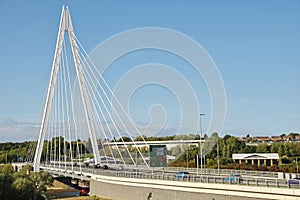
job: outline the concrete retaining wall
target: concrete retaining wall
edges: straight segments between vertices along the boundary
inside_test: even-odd
[[[232,199],[231,200],[267,199],[297,200],[300,200],[300,190],[280,188],[268,188],[234,185],[212,184],[171,181],[153,180],[115,177],[99,176],[95,176],[91,178],[90,187],[90,191],[93,196],[93,194],[118,200],[147,200],[149,193],[153,193],[151,200],[224,200]]]

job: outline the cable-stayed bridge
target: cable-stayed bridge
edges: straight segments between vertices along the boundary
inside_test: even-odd
[[[159,167],[154,168],[149,166],[149,150],[137,147],[142,144],[148,147],[151,142],[146,141],[144,137],[114,94],[108,83],[90,58],[74,32],[68,7],[63,7],[61,15],[54,58],[43,112],[38,140],[33,153],[27,156],[32,159],[34,171],[46,170],[57,176],[63,176],[82,181],[90,181],[91,192],[121,199],[142,199],[145,194],[152,193],[162,199],[181,199],[185,198],[194,199],[204,198],[235,199],[251,198],[262,199],[300,199],[299,187],[290,186],[287,181],[278,178],[278,174],[267,173],[245,174],[246,179],[233,181],[225,179],[231,172],[222,170],[214,171],[207,169],[199,174],[199,170],[187,168],[183,169]],[[202,143],[198,139],[189,141],[173,141],[168,143]],[[181,170],[190,172],[182,177],[175,173]],[[119,194],[110,188],[116,188],[129,195]],[[138,136],[140,139],[139,143],[133,139]]]
[[[133,137],[129,131],[133,131],[142,138],[146,145],[147,143],[126,112],[113,93],[107,82],[91,60],[75,34],[73,28],[69,11],[66,6],[62,11],[51,75],[47,93],[39,136],[33,162],[34,170],[39,171],[41,162],[61,163],[70,163],[84,159],[87,153],[92,155],[95,165],[103,165],[103,161],[100,157],[110,157],[114,160],[120,162],[124,165],[138,165],[137,161],[129,150],[127,145],[118,146],[117,148],[104,148],[102,142],[109,139],[113,144],[117,142],[115,138],[120,138],[120,143],[125,142],[123,138],[126,136],[130,141],[134,142]],[[145,155],[141,152],[139,148],[135,148],[139,157],[139,161],[148,168],[148,164],[145,159]],[[136,130],[128,130],[128,123]],[[116,102],[118,106],[113,106],[112,101]],[[126,119],[121,118],[121,114],[127,117]]]

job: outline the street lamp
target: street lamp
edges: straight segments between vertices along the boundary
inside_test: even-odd
[[[217,135],[217,159],[218,171],[218,175],[220,175],[220,164],[219,151],[219,141],[218,143],[219,139],[219,135]]]
[[[201,171],[201,175],[203,172],[203,158],[202,143],[202,116],[206,115],[204,113],[200,113],[200,142],[199,146],[200,150],[200,156],[201,162],[200,160]]]

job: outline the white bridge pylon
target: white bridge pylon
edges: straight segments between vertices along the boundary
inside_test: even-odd
[[[60,168],[63,162],[65,166],[78,158],[82,160],[80,156],[82,147],[78,142],[83,140],[79,136],[83,134],[88,134],[90,144],[94,159],[94,164],[102,164],[104,156],[105,157],[126,165],[127,160],[130,164],[137,165],[138,161],[132,154],[122,137],[127,135],[133,142],[133,138],[131,135],[112,104],[108,94],[119,104],[118,107],[128,117],[131,127],[135,127],[135,133],[142,136],[117,99],[110,88],[89,57],[76,37],[73,30],[69,9],[63,6],[61,16],[54,58],[52,66],[51,74],[44,107],[41,125],[33,162],[34,171],[39,171],[42,156],[45,162],[58,163]],[[121,150],[117,144],[115,149],[110,148],[106,149],[102,147],[99,154],[99,140],[102,144],[104,137],[107,141],[108,137],[112,143],[116,143],[118,137],[124,144]],[[139,154],[140,159],[148,168],[149,166],[144,158],[145,154],[136,147],[135,155]],[[110,106],[118,121],[121,122],[121,127],[116,124],[106,104]],[[48,144],[44,146],[45,142],[46,139]],[[68,41],[69,46],[65,45]],[[56,141],[52,138],[59,139]],[[71,65],[74,66],[72,70]],[[83,53],[80,49],[83,49]]]
[[[87,93],[86,89],[85,80],[82,73],[82,67],[80,63],[78,51],[75,37],[73,29],[70,14],[67,6],[66,8],[63,7],[61,16],[57,42],[56,45],[55,54],[53,62],[52,69],[49,86],[47,94],[43,117],[37,146],[33,166],[35,171],[39,171],[41,154],[42,152],[43,144],[47,127],[54,94],[54,88],[56,81],[57,77],[58,69],[64,37],[65,32],[67,32],[69,36],[74,61],[78,78],[85,114],[88,125],[89,133],[91,138],[94,157],[95,157],[95,164],[98,164],[100,157],[99,152],[97,146],[97,142],[92,121],[90,112],[90,108],[89,103],[87,97]]]

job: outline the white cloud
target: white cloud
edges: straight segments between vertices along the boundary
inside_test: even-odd
[[[16,121],[11,119],[7,119],[1,122],[0,123],[0,134],[1,142],[11,142],[30,141],[37,140],[38,135],[39,125],[35,123],[21,122]]]
[[[12,119],[7,119],[0,122],[0,142],[10,142],[33,141],[37,141],[39,132],[40,124],[35,123],[23,122],[19,122]],[[142,126],[140,125],[146,125],[140,122],[136,127],[142,135],[148,136],[163,136],[168,135],[181,134],[185,133],[186,134],[195,133],[195,130],[190,130],[186,127],[182,128],[183,132],[178,132],[178,126],[174,125],[173,126],[165,125],[162,128],[161,125],[152,124],[151,126]],[[118,132],[112,122],[106,122],[107,126],[103,121],[101,124],[105,130],[97,129],[97,133],[96,137],[101,137],[102,139],[107,137],[112,138],[108,130],[108,126],[114,137],[119,138],[118,130],[123,136],[126,131],[117,126]],[[138,134],[134,126],[127,124],[127,129],[134,139]],[[89,137],[88,132],[83,129],[79,135],[85,140]],[[156,131],[160,129],[159,133]]]

